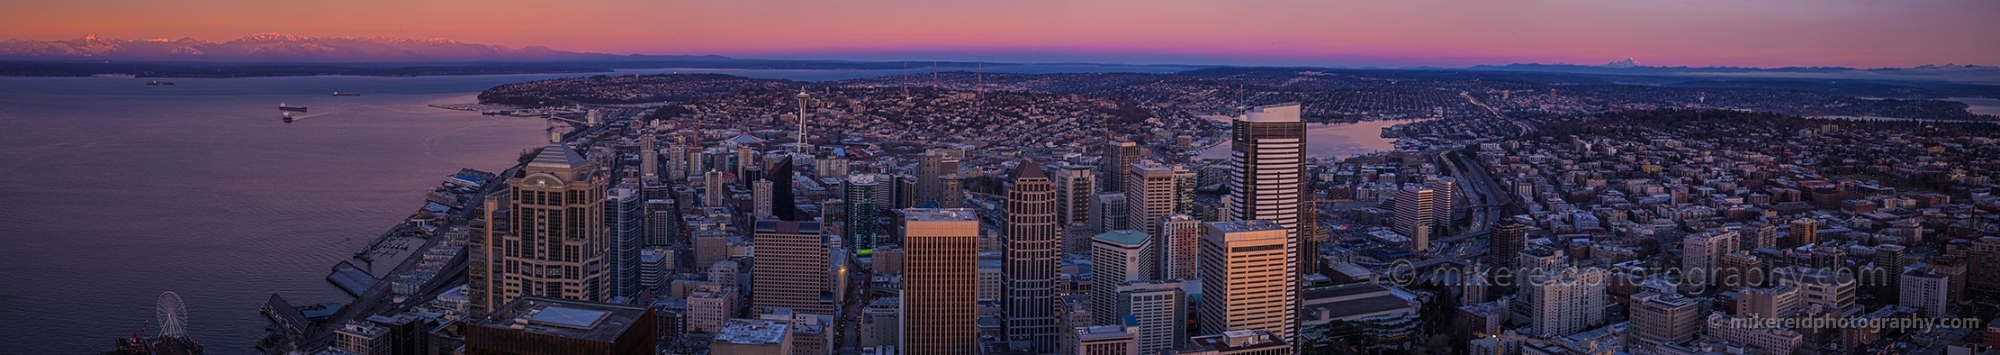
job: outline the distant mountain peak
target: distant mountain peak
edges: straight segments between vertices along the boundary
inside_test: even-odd
[[[1602,67],[1613,68],[1626,68],[1641,67],[1643,65],[1634,59],[1629,57],[1620,61],[1616,61],[1602,65]]]

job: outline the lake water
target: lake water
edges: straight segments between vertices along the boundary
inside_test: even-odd
[[[1992,115],[2000,115],[2000,99],[1982,98],[1949,98],[1948,100],[1965,103],[1969,105],[1967,111],[1975,114]]]
[[[1394,150],[1394,139],[1381,137],[1382,129],[1399,124],[1417,122],[1416,120],[1381,120],[1350,123],[1307,123],[1307,157],[1327,159],[1341,159],[1357,154]],[[1231,152],[1231,143],[1225,142],[1204,150],[1198,155],[1197,159],[1229,159]],[[1212,116],[1209,119],[1226,122],[1228,117]]]
[[[519,152],[543,145],[547,123],[540,119],[491,116],[432,108],[428,104],[472,103],[480,90],[501,84],[599,73],[388,78],[327,76],[223,79],[166,79],[176,86],[144,86],[146,79],[0,77],[0,195],[0,241],[15,251],[0,261],[0,354],[83,354],[112,350],[112,337],[132,334],[153,319],[156,296],[173,290],[185,300],[189,336],[204,343],[211,354],[251,354],[266,324],[257,309],[273,292],[296,304],[351,299],[323,279],[329,269],[422,205],[424,192],[461,167],[495,171],[511,166]],[[848,79],[926,71],[653,69],[622,71],[616,74],[714,73],[811,81]],[[993,72],[1170,72],[1188,68],[1075,65],[1036,65],[988,68]],[[310,106],[296,123],[283,123],[274,105]],[[334,91],[363,93],[355,97],[332,97]]]

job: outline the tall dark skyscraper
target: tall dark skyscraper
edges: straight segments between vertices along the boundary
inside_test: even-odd
[[[1505,218],[1497,222],[1492,232],[1491,254],[1495,256],[1494,263],[1502,267],[1513,267],[1515,256],[1524,249],[1528,225],[1513,218]]]
[[[845,226],[846,238],[842,239],[844,246],[860,255],[870,255],[882,231],[878,220],[879,212],[884,204],[881,198],[885,176],[870,174],[854,174],[849,177],[845,184],[846,194],[846,203]]]
[[[1225,201],[1230,208],[1231,220],[1239,221],[1262,220],[1274,222],[1288,230],[1290,242],[1287,247],[1294,250],[1291,261],[1301,263],[1296,269],[1302,272],[1312,272],[1317,253],[1312,237],[1306,235],[1301,216],[1310,193],[1304,167],[1307,130],[1300,116],[1301,108],[1296,102],[1252,108],[1232,121],[1232,173],[1227,182],[1230,192]]]
[[[776,161],[770,172],[768,179],[772,182],[772,214],[776,219],[784,221],[799,221],[796,204],[794,200],[793,189],[793,181],[794,169],[792,160],[788,155],[786,158]]]
[[[1131,141],[1119,141],[1106,144],[1103,150],[1099,167],[1103,178],[1098,180],[1104,191],[1111,192],[1124,192],[1124,175],[1131,164],[1140,162],[1145,156],[1144,148]]]
[[[604,222],[609,232],[610,248],[607,284],[610,297],[638,297],[640,285],[640,259],[639,252],[644,242],[643,237],[646,201],[641,196],[638,184],[624,183],[610,189],[606,192]]]
[[[1035,162],[1023,161],[1017,168],[1015,180],[1006,195],[1006,261],[1003,265],[1005,277],[1004,290],[1005,333],[1009,341],[1026,341],[1035,353],[1055,352],[1061,328],[1057,326],[1055,289],[1061,251],[1061,234],[1057,220],[1057,194],[1053,184]]]

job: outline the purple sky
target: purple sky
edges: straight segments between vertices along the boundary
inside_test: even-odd
[[[0,38],[71,39],[87,34],[129,39],[190,37],[221,41],[263,31],[312,36],[383,36],[450,39],[515,47],[538,45],[573,51],[662,54],[716,54],[741,57],[883,60],[970,60],[1032,62],[1065,61],[1265,65],[1458,66],[1520,62],[1600,64],[1630,57],[1652,66],[1817,66],[1892,67],[1951,63],[2000,65],[2000,0],[1445,0],[1023,1],[881,0],[809,1],[690,1],[634,0],[555,2],[523,0],[331,1],[107,0],[10,3],[0,14]]]

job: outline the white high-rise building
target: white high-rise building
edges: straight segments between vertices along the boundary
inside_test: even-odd
[[[1232,121],[1232,170],[1227,182],[1230,193],[1224,201],[1230,208],[1230,221],[1265,220],[1284,227],[1288,232],[1287,249],[1301,249],[1302,217],[1303,197],[1311,192],[1306,189],[1307,178],[1305,170],[1306,127],[1300,116],[1301,107],[1297,102],[1257,107],[1249,110]]]
[[[1190,300],[1186,291],[1188,281],[1145,281],[1141,282],[1129,282],[1115,289],[1117,304],[1116,311],[1125,325],[1138,327],[1139,352],[1146,354],[1155,354],[1161,351],[1183,347],[1188,336],[1186,332],[1186,322]]]
[[[1394,208],[1394,222],[1393,227],[1395,231],[1410,238],[1411,242],[1410,250],[1419,252],[1428,251],[1429,241],[1435,228],[1434,212],[1435,190],[1425,187],[1407,186],[1397,192]]]
[[[1264,330],[1296,340],[1299,304],[1298,287],[1300,277],[1295,260],[1297,254],[1288,228],[1270,221],[1248,220],[1207,223],[1207,230],[1201,241],[1199,275],[1202,285],[1203,300],[1197,310],[1197,319],[1206,335],[1242,330]]]
[[[1150,235],[1159,235],[1157,220],[1176,213],[1176,207],[1180,204],[1178,190],[1179,180],[1177,176],[1191,173],[1179,166],[1167,166],[1152,162],[1130,164],[1128,168],[1123,185],[1127,204],[1127,227],[1143,231]]]
[[[1949,297],[1950,276],[1937,273],[1927,266],[1913,267],[1900,275],[1899,305],[1920,309],[1922,317],[1939,318],[1944,317],[1950,301]]]
[[[752,217],[756,220],[765,220],[772,219],[774,205],[773,207],[774,182],[764,179],[760,179],[752,183],[753,204]]]
[[[1074,344],[1065,344],[1065,354],[1088,355],[1140,355],[1138,343],[1138,328],[1121,325],[1100,325],[1098,326],[1080,327],[1073,329],[1074,336],[1068,338],[1073,340]]]
[[[1156,238],[1159,252],[1159,265],[1157,271],[1161,280],[1193,280],[1197,279],[1199,241],[1201,237],[1201,221],[1185,214],[1177,214],[1156,220],[1159,232]]]
[[[1434,191],[1432,203],[1433,211],[1431,215],[1435,225],[1431,232],[1442,235],[1448,235],[1452,230],[1452,225],[1458,194],[1457,182],[1455,178],[1449,177],[1437,177],[1426,181],[1426,187]]]
[[[1094,237],[1091,251],[1092,271],[1092,313],[1095,324],[1118,324],[1120,314],[1115,311],[1117,304],[1115,288],[1128,282],[1153,280],[1156,251],[1154,240],[1144,232],[1131,230],[1117,230],[1101,233]],[[1111,292],[1097,292],[1093,290],[1111,290]]]
[[[1569,335],[1605,324],[1604,313],[1607,295],[1605,289],[1605,271],[1600,268],[1562,269],[1528,277],[1529,281],[1521,287],[1529,306],[1533,337],[1544,337]]]
[[[1740,245],[1739,234],[1733,230],[1723,232],[1707,232],[1689,235],[1684,237],[1682,247],[1682,274],[1692,285],[1715,285],[1718,267],[1723,256],[1735,252]]]

